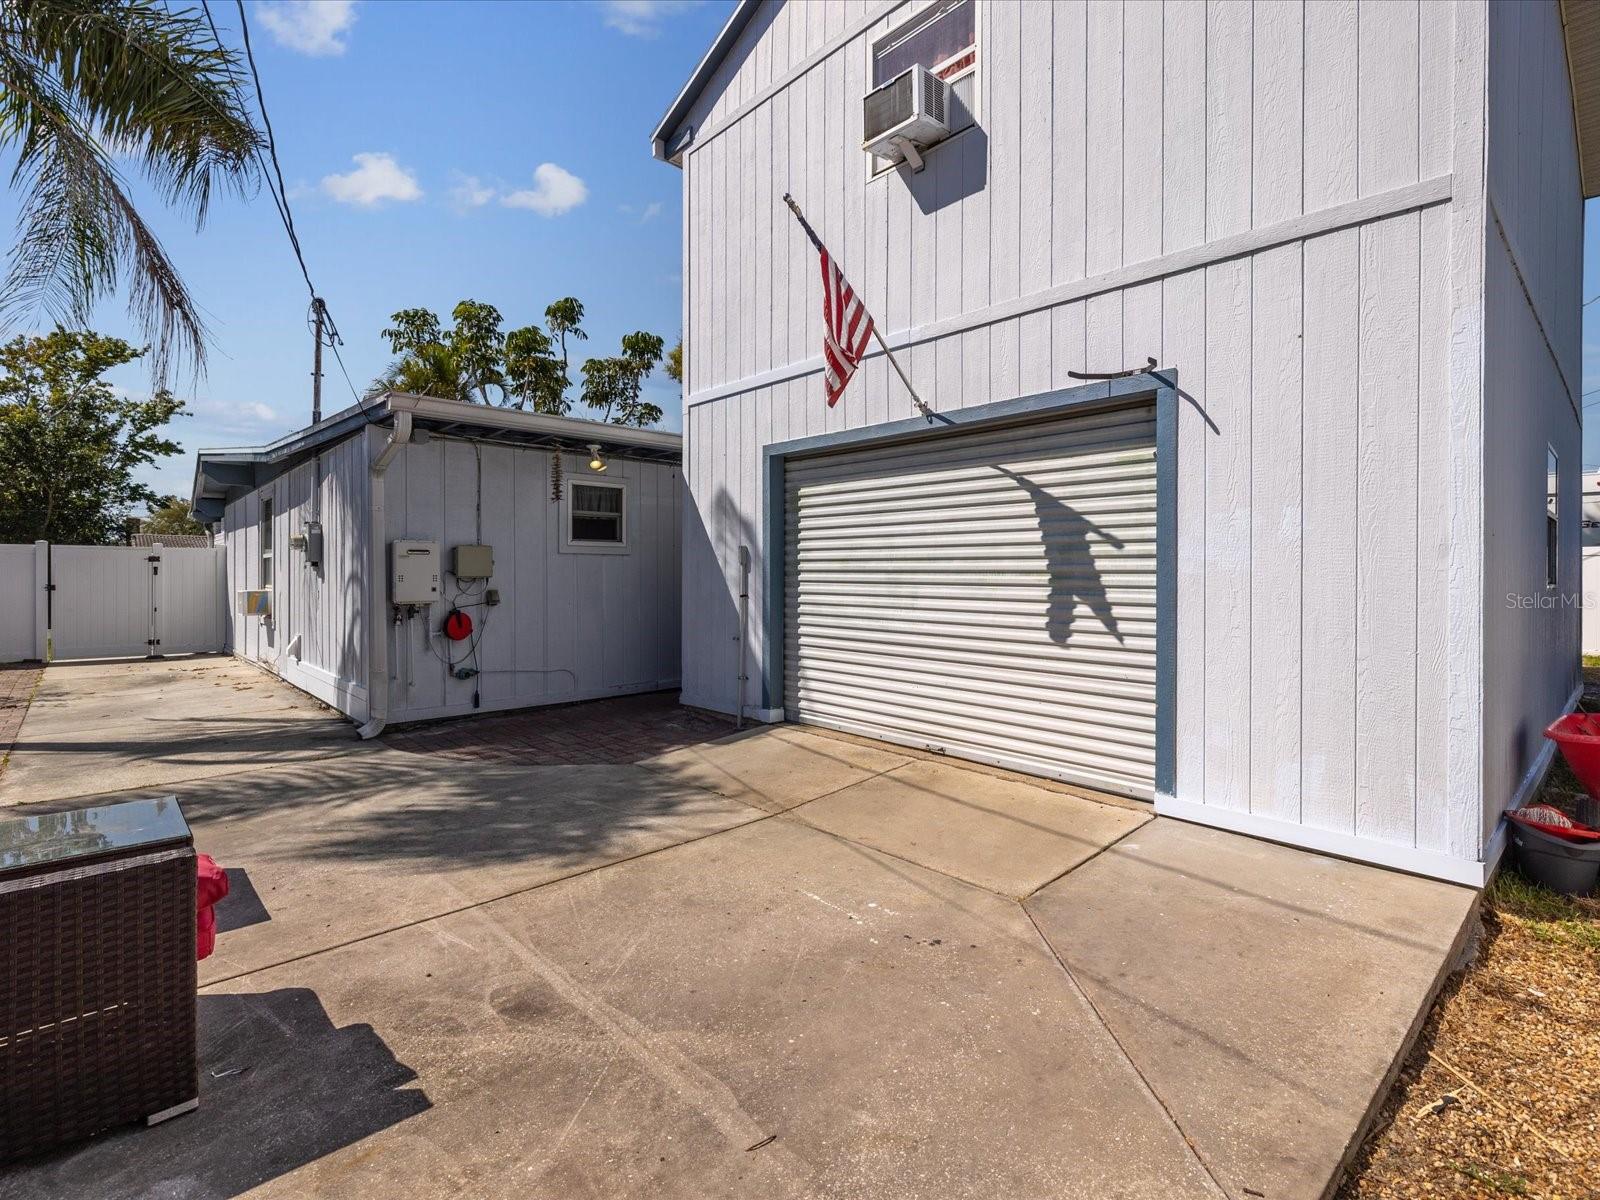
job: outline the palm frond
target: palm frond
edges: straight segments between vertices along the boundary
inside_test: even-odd
[[[219,185],[245,193],[255,178],[261,140],[243,100],[237,57],[217,44],[204,20],[191,11],[175,13],[149,0],[8,0],[0,5],[0,142],[18,150],[12,183],[20,193],[18,235],[0,293],[0,318],[40,312],[81,325],[96,302],[127,279],[130,310],[150,342],[152,371],[164,382],[174,359],[187,359],[203,371],[207,332],[200,311],[163,247],[130,200],[107,146],[130,155],[167,203],[189,211],[200,226]]]
[[[203,368],[207,332],[199,310],[158,238],[139,215],[108,155],[72,112],[69,99],[58,85],[20,69],[11,48],[0,41],[0,90],[4,90],[5,124],[10,126],[20,108],[24,132],[11,182],[20,193],[18,236],[10,252],[6,281],[0,289],[0,318],[11,320],[42,311],[57,322],[85,325],[96,300],[116,289],[126,270],[130,310],[150,343],[152,373],[160,381],[167,379],[174,358],[188,359]]]

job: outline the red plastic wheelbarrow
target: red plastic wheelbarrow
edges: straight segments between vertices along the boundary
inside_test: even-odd
[[[1545,730],[1544,736],[1556,743],[1568,764],[1591,798],[1600,800],[1600,715],[1583,712],[1574,712],[1558,719]]]

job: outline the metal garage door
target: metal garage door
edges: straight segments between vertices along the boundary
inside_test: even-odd
[[[932,435],[912,441],[793,459],[786,466],[785,708],[787,717],[1146,798],[1153,796],[1156,686],[1156,476],[1154,407],[1142,406],[996,429]]]

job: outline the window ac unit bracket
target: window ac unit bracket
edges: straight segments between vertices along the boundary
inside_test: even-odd
[[[896,137],[891,140],[896,149],[902,154],[904,163],[910,166],[913,174],[922,172],[926,164],[914,142],[904,137]]]

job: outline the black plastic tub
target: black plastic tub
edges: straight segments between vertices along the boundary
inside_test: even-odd
[[[1561,894],[1585,896],[1595,891],[1600,875],[1600,842],[1575,843],[1511,821],[1510,832],[1517,851],[1518,862],[1523,874],[1533,881]]]

